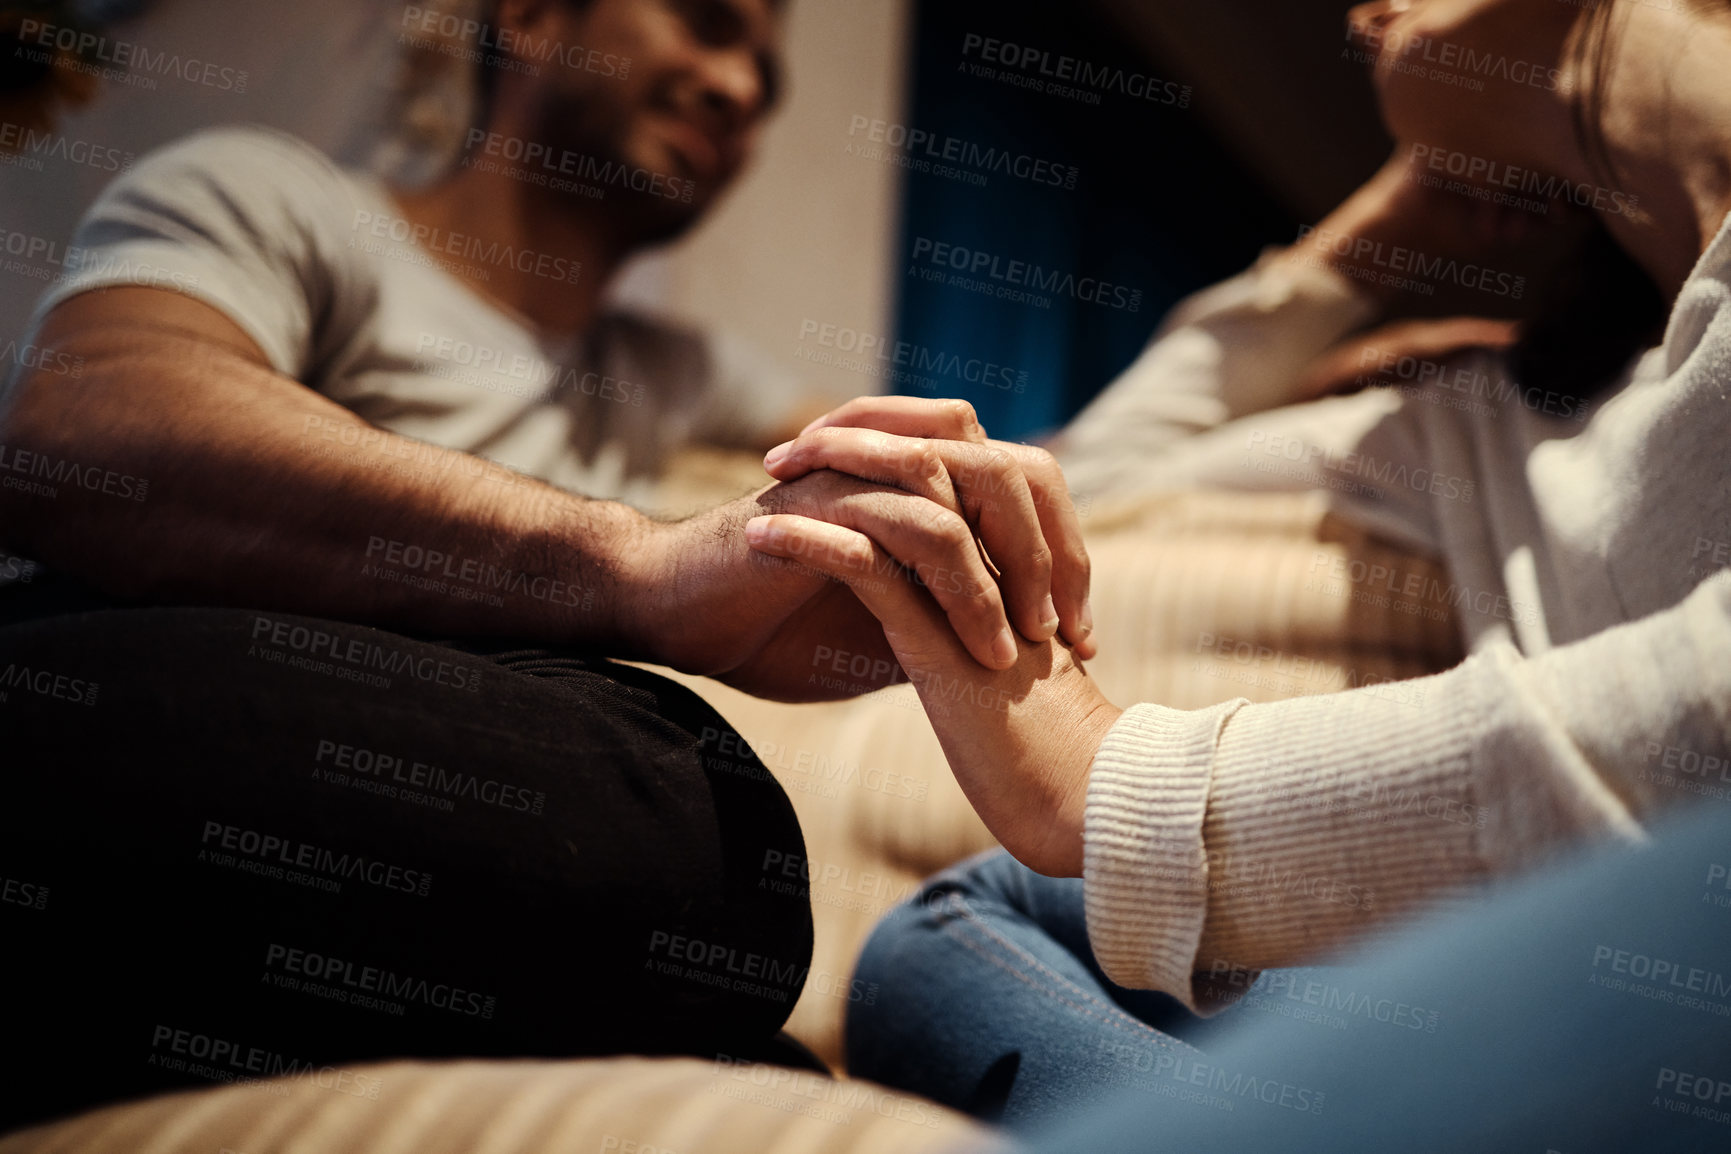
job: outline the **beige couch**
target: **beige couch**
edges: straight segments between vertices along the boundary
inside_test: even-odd
[[[980,1142],[987,1134],[966,1119],[926,1102],[870,1085],[765,1067],[732,1067],[691,1059],[620,1058],[597,1061],[393,1063],[356,1067],[305,1077],[186,1092],[88,1112],[71,1120],[0,1138],[0,1154],[725,1154],[922,1154]]]

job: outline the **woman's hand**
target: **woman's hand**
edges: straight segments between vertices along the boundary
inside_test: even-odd
[[[937,603],[873,539],[853,529],[797,515],[779,514],[756,517],[745,528],[752,549],[802,564],[845,583],[880,623],[893,654],[917,689],[957,781],[989,829],[1012,855],[1035,871],[1052,876],[1082,876],[1083,826],[1088,777],[1096,750],[1122,711],[1107,701],[1068,646],[1055,639],[1034,643],[1020,641],[1015,666],[999,672],[984,668],[971,657]]]
[[[910,557],[912,544],[923,538],[964,543],[951,565],[912,568],[964,638],[975,618],[1004,616],[1027,641],[1044,642],[1061,633],[1085,660],[1097,653],[1088,598],[1090,571],[1076,510],[1059,465],[1045,449],[988,439],[967,402],[903,397],[860,397],[812,422],[797,438],[770,451],[764,467],[778,481],[788,485],[819,470],[832,470],[930,501],[930,516],[921,523],[896,526],[897,539],[871,534],[899,558]],[[997,640],[996,660],[982,664],[1005,669],[1015,658],[1015,639],[1006,633]],[[986,561],[975,555],[974,539],[983,542]]]

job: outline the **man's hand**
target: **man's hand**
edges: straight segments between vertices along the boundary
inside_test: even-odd
[[[641,656],[686,672],[715,677],[755,695],[789,701],[833,699],[868,692],[902,679],[876,621],[847,587],[808,567],[752,551],[744,527],[755,517],[783,511],[893,535],[939,511],[919,498],[824,470],[792,484],[779,484],[680,522],[651,525],[633,552],[627,583],[633,610],[626,632],[638,639]],[[1005,627],[996,583],[978,588],[971,640],[986,656]],[[954,569],[966,557],[958,543],[936,538],[913,541],[908,556],[931,572]],[[816,676],[821,648],[864,658],[864,673],[838,686]],[[899,573],[899,563],[890,561],[888,572]],[[999,604],[995,623],[988,607]]]
[[[960,643],[945,614],[931,596],[904,576],[884,573],[895,568],[894,559],[862,532],[797,515],[775,514],[752,519],[746,529],[751,546],[767,555],[794,560],[845,583],[877,619],[893,656],[915,684],[957,780],[988,828],[1015,857],[1036,871],[1053,876],[1081,876],[1083,859],[1083,826],[1089,772],[1100,743],[1122,712],[1107,701],[1069,648],[1055,640],[1018,644],[1018,659],[1008,670],[984,670]]]

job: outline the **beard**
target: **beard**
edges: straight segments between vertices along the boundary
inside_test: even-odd
[[[675,240],[696,225],[713,197],[714,190],[685,176],[653,167],[634,154],[631,109],[618,93],[589,89],[580,93],[560,93],[546,100],[537,118],[533,138],[548,144],[555,154],[570,161],[569,177],[574,183],[605,189],[601,197],[591,200],[580,190],[550,193],[567,204],[575,202],[606,220],[610,233],[631,249]]]

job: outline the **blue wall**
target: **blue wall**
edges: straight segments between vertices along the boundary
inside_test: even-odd
[[[861,145],[898,153],[905,165],[897,322],[908,374],[897,389],[908,394],[963,396],[975,404],[992,435],[1021,440],[1057,428],[1133,360],[1170,306],[1185,294],[1246,267],[1264,244],[1289,242],[1298,224],[1243,172],[1213,137],[1181,72],[1144,61],[1088,8],[1009,0],[918,0],[907,141],[892,128],[860,132]],[[1033,292],[1049,307],[999,296],[1000,292]],[[1030,283],[1037,264],[1043,292]]]

